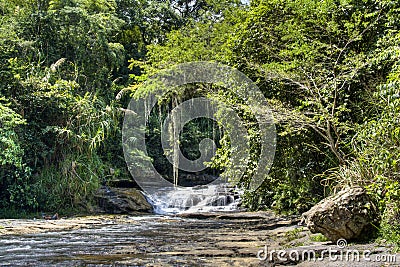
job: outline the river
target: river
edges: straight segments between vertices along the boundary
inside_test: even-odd
[[[176,216],[145,215],[139,216],[107,215],[62,219],[53,221],[39,220],[0,220],[0,266],[217,266],[281,266],[285,265],[333,267],[340,266],[399,266],[400,255],[390,254],[391,247],[374,243],[366,244],[352,244],[348,247],[339,250],[335,243],[314,241],[306,228],[297,226],[297,218],[289,218],[275,217],[272,212],[243,213],[237,212],[219,213],[189,213]],[[287,254],[294,250],[300,253],[312,250],[318,255],[324,255],[324,259],[312,260],[284,260],[277,258],[277,251],[286,250]],[[355,251],[370,251],[370,260],[362,258],[358,261],[333,260],[322,252],[328,250],[335,251],[336,259],[348,250]],[[258,258],[268,245],[269,255],[274,255],[273,261]],[[386,262],[376,260],[378,256],[386,259]]]
[[[228,218],[208,218],[198,219],[153,215],[151,216],[124,216],[124,222],[106,221],[99,225],[94,225],[74,230],[61,231],[19,235],[6,235],[0,236],[0,258],[1,266],[235,266],[247,266],[260,263],[255,254],[269,238],[264,229],[260,229],[259,218],[236,219]]]

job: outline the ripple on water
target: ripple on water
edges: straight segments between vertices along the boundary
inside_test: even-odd
[[[223,251],[215,246],[215,238],[223,229],[227,228],[227,222],[209,219],[205,220],[187,219],[163,216],[146,216],[144,217],[132,217],[132,223],[110,224],[102,225],[84,229],[16,236],[0,236],[0,258],[2,266],[106,266],[119,265],[142,266],[147,264],[198,265],[211,257],[216,253]],[[235,222],[234,228],[240,229],[243,225]],[[231,222],[229,228],[233,227]]]

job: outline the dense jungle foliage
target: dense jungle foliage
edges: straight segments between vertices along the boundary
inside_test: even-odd
[[[242,202],[251,210],[271,208],[283,213],[299,213],[305,211],[325,196],[341,188],[351,185],[363,185],[376,201],[381,217],[378,227],[385,238],[400,243],[400,222],[398,218],[400,203],[400,126],[400,2],[388,0],[321,0],[218,1],[212,0],[0,0],[0,206],[3,216],[18,216],[24,213],[44,211],[79,211],[91,209],[96,189],[114,179],[131,179],[122,153],[121,128],[125,108],[141,83],[159,71],[179,63],[195,61],[215,61],[237,68],[253,80],[264,94],[274,115],[277,131],[277,150],[272,168],[262,185],[255,192],[245,191]],[[155,125],[148,133],[148,151],[156,168],[168,178],[172,177],[172,168],[160,146],[159,120],[167,115],[172,103],[177,104],[194,96],[208,96],[217,98],[235,107],[249,132],[252,157],[256,158],[259,153],[257,128],[253,117],[238,99],[220,88],[202,84],[183,87],[166,100],[166,107],[153,112],[148,125]],[[181,145],[185,155],[194,159],[198,157],[198,142],[205,138],[215,138],[219,149],[206,173],[218,174],[227,166],[229,158],[229,142],[212,122],[199,120],[188,124],[181,138]],[[247,173],[256,167],[250,161]]]

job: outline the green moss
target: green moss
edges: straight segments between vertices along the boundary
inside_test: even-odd
[[[330,240],[323,235],[319,233],[316,234],[314,234],[310,236],[310,240],[314,242],[325,242]]]
[[[298,227],[300,228],[296,228],[290,231],[286,232],[285,237],[285,241],[288,242],[298,239],[305,236],[301,233],[304,232],[305,229],[302,227]]]

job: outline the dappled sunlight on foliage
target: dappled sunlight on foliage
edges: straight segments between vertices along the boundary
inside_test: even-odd
[[[399,217],[400,197],[398,193],[400,178],[400,112],[400,4],[395,1],[366,1],[256,0],[248,2],[232,0],[143,1],[123,0],[61,0],[41,1],[0,0],[0,209],[26,211],[91,210],[97,189],[112,179],[131,180],[124,158],[121,139],[123,118],[130,98],[141,99],[153,90],[142,86],[152,76],[179,63],[198,61],[218,62],[236,68],[254,81],[265,97],[273,114],[277,132],[275,160],[262,185],[256,191],[246,190],[261,154],[260,128],[250,103],[217,84],[194,83],[176,88],[164,96],[150,114],[146,134],[149,155],[137,155],[137,167],[142,157],[149,157],[157,170],[171,181],[174,170],[166,157],[170,151],[163,151],[160,143],[162,122],[170,111],[186,100],[197,97],[206,97],[224,103],[237,113],[248,135],[250,156],[239,163],[247,171],[235,185],[245,187],[241,203],[250,210],[273,209],[282,213],[298,214],[307,210],[324,197],[348,186],[363,185],[376,202],[380,212],[382,236],[399,244],[399,225],[391,228],[389,222]],[[186,125],[179,142],[185,155],[194,159],[200,156],[199,142],[207,137],[217,142],[216,154],[207,165],[206,175],[224,175],[224,169],[230,169],[231,143],[223,128],[232,129],[233,125],[223,125],[205,120],[197,120]]]

